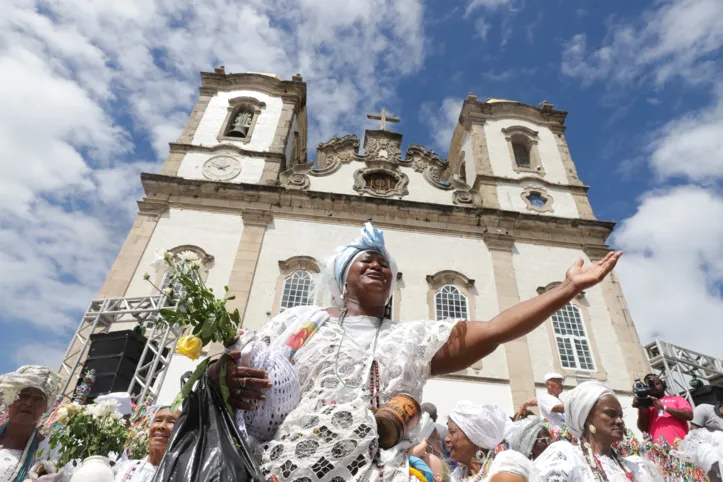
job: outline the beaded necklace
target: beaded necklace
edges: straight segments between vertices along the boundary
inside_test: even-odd
[[[138,463],[134,464],[124,477],[122,481],[123,482],[130,482],[132,479],[133,475],[139,468],[140,466],[141,471],[145,466],[148,461],[147,457],[143,459],[142,463]]]
[[[600,482],[610,482],[606,474],[598,456],[594,454],[588,441],[584,437],[580,441],[580,445],[583,455],[595,478]],[[615,450],[611,449],[611,458],[623,471],[629,480],[634,481],[634,475],[620,457]]]
[[[339,355],[346,336],[346,331],[343,326],[343,323],[347,313],[347,308],[343,308],[340,313],[340,316],[338,322],[342,330],[342,337],[338,346],[335,358],[335,375],[340,382],[347,388],[356,389],[364,385],[365,381],[363,380],[357,385],[353,385],[346,382],[341,376],[339,372]],[[372,383],[371,378],[372,370],[375,364],[374,356],[375,356],[379,334],[384,320],[380,320],[379,326],[377,327],[372,348],[372,352],[369,364],[369,369],[365,371],[370,380],[370,388]],[[379,386],[379,382],[377,379],[376,383],[377,389]],[[378,363],[376,371],[378,380]],[[378,395],[377,393],[377,404],[378,402]]]

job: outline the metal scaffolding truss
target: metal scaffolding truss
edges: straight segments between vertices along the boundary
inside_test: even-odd
[[[182,329],[178,327],[159,327],[156,322],[161,308],[176,309],[172,306],[168,306],[164,294],[140,297],[112,298],[93,300],[83,317],[71,341],[61,364],[59,373],[65,379],[62,392],[63,397],[72,397],[86,357],[91,334],[108,333],[114,324],[128,323],[137,324],[142,323],[150,327],[147,333],[147,342],[143,350],[140,361],[129,387],[128,393],[135,394],[137,403],[145,401],[155,402],[157,394],[151,383],[156,378],[157,386],[161,386],[174,352],[175,343],[181,335]],[[150,362],[143,363],[151,355]]]
[[[693,406],[695,406],[690,390],[689,382],[693,376],[712,385],[723,386],[723,361],[715,357],[704,355],[688,349],[661,340],[657,340],[645,346],[646,355],[654,373],[658,374],[661,378],[665,380],[671,393],[684,395]]]

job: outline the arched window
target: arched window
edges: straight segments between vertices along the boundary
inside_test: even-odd
[[[531,165],[530,150],[528,146],[521,141],[515,140],[512,144],[513,151],[516,165],[520,168],[528,169],[532,167]]]
[[[305,270],[297,270],[288,276],[284,282],[282,297],[280,305],[280,311],[298,306],[314,305],[313,293],[314,283],[311,274]]]
[[[552,323],[562,367],[566,369],[590,371],[595,371],[595,366],[589,340],[585,330],[584,323],[580,310],[572,304],[569,303],[560,310],[552,315]]]
[[[444,285],[435,294],[435,320],[456,319],[468,319],[469,315],[466,296],[454,285]]]
[[[508,145],[512,167],[515,172],[533,173],[541,176],[545,176],[545,170],[541,160],[538,145],[538,132],[523,126],[511,126],[502,130]]]

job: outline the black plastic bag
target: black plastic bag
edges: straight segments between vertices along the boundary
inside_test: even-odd
[[[225,408],[222,398],[208,379],[208,374],[204,373],[196,387],[185,399],[182,412],[174,427],[167,449],[152,482],[263,482],[264,478],[246,443],[239,434],[234,420]]]

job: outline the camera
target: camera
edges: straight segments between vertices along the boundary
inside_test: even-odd
[[[637,403],[632,404],[636,408],[643,407],[641,408],[651,407],[653,403],[650,396],[657,392],[653,379],[648,379],[645,383],[637,378],[633,386],[633,391],[637,399]]]

